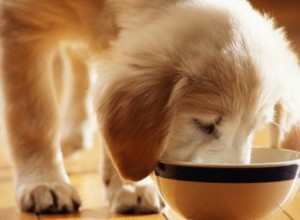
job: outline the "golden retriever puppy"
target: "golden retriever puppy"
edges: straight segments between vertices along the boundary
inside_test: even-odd
[[[15,167],[16,197],[21,210],[37,212],[73,212],[78,210],[80,202],[77,192],[71,185],[64,168],[60,148],[61,143],[67,145],[66,154],[83,144],[83,122],[87,115],[83,100],[89,83],[89,67],[98,73],[94,101],[100,129],[105,139],[108,157],[104,159],[103,179],[112,212],[150,213],[161,211],[163,204],[155,186],[148,182],[128,182],[123,179],[138,181],[148,176],[161,158],[210,163],[246,163],[250,161],[251,142],[254,132],[267,122],[273,122],[273,147],[279,146],[292,127],[297,134],[296,126],[300,118],[300,101],[299,95],[300,71],[297,59],[281,29],[276,29],[271,20],[255,11],[247,1],[237,0],[87,0],[55,0],[47,1],[25,0],[1,0],[1,26],[2,64],[1,79],[5,102],[5,119],[9,143]],[[61,72],[59,66],[66,66]]]

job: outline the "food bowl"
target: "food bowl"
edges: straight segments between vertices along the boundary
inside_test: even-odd
[[[186,219],[207,220],[233,220],[260,219],[275,213],[291,199],[297,190],[298,186],[299,169],[300,161],[300,152],[280,149],[264,148],[254,148],[252,152],[250,164],[197,164],[179,161],[161,160],[155,171],[157,183],[162,195],[173,210]]]

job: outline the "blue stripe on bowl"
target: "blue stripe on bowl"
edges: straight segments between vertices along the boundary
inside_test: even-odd
[[[249,167],[241,168],[217,168],[201,167],[181,166],[169,164],[159,163],[155,170],[155,174],[160,177],[171,179],[181,180],[186,181],[205,182],[222,183],[250,183],[271,182],[278,181],[291,180],[299,177],[299,165],[297,164],[278,167],[267,167],[253,168]]]

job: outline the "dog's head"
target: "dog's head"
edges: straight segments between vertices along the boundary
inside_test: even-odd
[[[132,33],[124,34],[120,40],[115,46],[112,58],[106,62],[103,71],[110,75],[104,86],[102,94],[97,104],[99,119],[109,152],[115,164],[122,176],[129,179],[136,180],[142,179],[152,171],[161,157],[176,159],[209,163],[244,163],[248,161],[252,138],[256,130],[267,122],[272,120],[274,105],[282,99],[282,93],[286,88],[280,85],[280,74],[282,62],[278,55],[278,50],[283,51],[288,46],[282,34],[274,30],[271,24],[257,14],[251,11],[254,21],[249,22],[243,15],[235,17],[232,13],[223,9],[208,9],[188,7],[181,9],[176,9],[160,21]],[[293,58],[290,63],[295,66],[297,60]]]

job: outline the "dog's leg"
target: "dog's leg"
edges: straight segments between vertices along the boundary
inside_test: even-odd
[[[52,77],[47,73],[49,68],[48,63],[50,59],[49,52],[54,43],[49,38],[53,40],[47,32],[43,35],[44,32],[37,26],[29,26],[25,23],[17,22],[14,17],[6,16],[6,23],[2,28],[3,64],[3,69],[0,74],[2,79],[5,103],[5,117],[9,143],[14,164],[15,177],[16,183],[16,195],[18,203],[22,211],[31,211],[39,213],[48,212],[73,212],[79,209],[80,203],[79,197],[75,189],[71,186],[64,167],[61,153],[59,147],[59,142],[57,133],[59,125],[57,105],[55,101],[53,85],[50,82]],[[46,43],[44,39],[48,39]]]
[[[83,61],[82,57],[78,52],[68,49],[66,52],[65,60],[67,68],[66,67],[63,74],[67,74],[67,82],[64,83],[65,85],[62,96],[61,105],[62,118],[64,123],[61,125],[62,133],[61,137],[62,149],[64,156],[67,156],[78,150],[88,146],[86,145],[92,145],[87,142],[92,140],[94,132],[92,130],[91,126],[87,126],[91,120],[90,119],[90,115],[88,109],[88,93],[90,85],[89,70],[87,63]]]
[[[132,182],[127,182],[121,179],[107,155],[105,151],[103,154],[103,182],[105,186],[106,196],[109,202],[111,212],[117,213],[130,214],[144,213],[144,214],[161,212],[165,206],[164,202],[160,195],[156,185],[152,181],[149,177],[142,181],[134,183]]]

